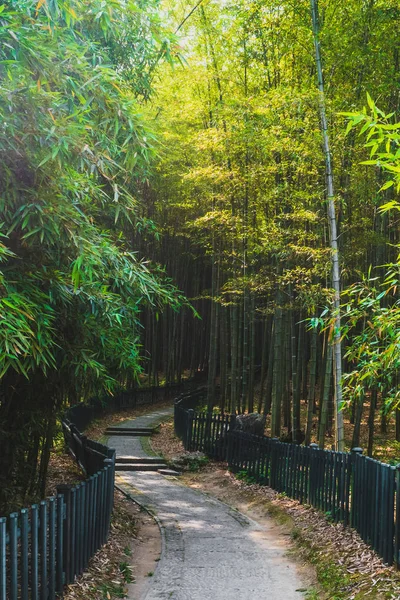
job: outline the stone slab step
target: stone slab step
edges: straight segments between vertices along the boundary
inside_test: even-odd
[[[163,475],[176,476],[180,476],[181,474],[181,473],[172,469],[166,468],[162,469],[159,469],[158,472]]]
[[[124,431],[122,432],[129,431],[135,431],[139,430],[154,431],[156,428],[148,426],[139,427],[139,426],[126,427],[114,426],[108,426],[107,428],[108,430],[117,431]]]
[[[132,430],[134,429],[128,430],[108,429],[105,431],[105,435],[112,436],[123,436],[128,437],[147,436],[151,436],[154,432],[153,430],[149,429],[138,429]]]
[[[160,464],[165,463],[161,457],[144,457],[124,456],[116,456],[116,464],[153,464]]]
[[[150,463],[152,464],[146,463],[135,463],[133,464],[126,463],[122,464],[115,464],[115,471],[157,471],[160,469],[164,469],[168,466],[164,464]]]
[[[139,431],[155,431],[156,428],[152,427],[131,427],[109,426],[108,425],[107,430],[112,431],[122,432]]]

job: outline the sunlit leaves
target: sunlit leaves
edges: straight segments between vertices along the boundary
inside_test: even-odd
[[[384,283],[380,285],[378,278],[366,277],[360,282],[350,287],[347,293],[347,303],[343,306],[344,312],[344,326],[343,333],[349,340],[346,356],[349,362],[355,366],[345,377],[345,389],[347,401],[351,401],[366,389],[376,388],[383,393],[386,408],[388,412],[397,407],[400,401],[400,394],[397,384],[397,374],[400,367],[400,302],[398,298],[399,264],[390,266],[387,272]]]
[[[400,190],[400,123],[392,121],[394,113],[385,114],[382,110],[378,108],[367,92],[367,98],[368,108],[364,107],[359,113],[340,113],[348,119],[346,133],[354,129],[359,129],[358,135],[365,137],[364,147],[369,149],[369,159],[361,162],[364,165],[377,167],[389,173],[391,179],[387,180],[381,187],[380,192],[395,186],[398,193]]]
[[[64,0],[60,1],[12,0],[0,12],[0,160],[2,167],[0,178],[3,242],[0,248],[3,272],[0,276],[0,377],[12,371],[25,378],[41,377],[57,387],[51,392],[65,398],[71,394],[78,397],[135,377],[140,370],[138,341],[139,317],[142,304],[147,303],[160,308],[170,303],[176,309],[183,300],[162,272],[157,272],[131,250],[129,231],[136,226],[151,232],[155,225],[138,214],[137,183],[147,179],[156,140],[143,121],[138,97],[149,96],[151,91],[149,77],[164,39],[154,0],[138,3],[128,0]]]

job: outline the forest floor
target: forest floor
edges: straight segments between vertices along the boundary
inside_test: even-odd
[[[271,489],[236,477],[228,471],[224,463],[209,461],[207,465],[196,472],[185,472],[181,479],[189,486],[210,494],[257,520],[263,515],[268,514],[274,517],[285,529],[286,534],[293,542],[293,555],[299,555],[315,568],[319,584],[319,588],[312,597],[327,600],[400,599],[400,576],[394,568],[387,567],[377,555],[365,544],[354,530],[332,522],[326,516],[310,506],[302,505]],[[182,443],[174,434],[172,420],[161,425],[160,433],[150,439],[154,452],[168,460],[185,453]]]

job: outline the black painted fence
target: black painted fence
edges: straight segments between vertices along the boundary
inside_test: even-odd
[[[107,541],[113,505],[115,472],[115,451],[98,442],[91,440],[81,433],[93,419],[106,413],[142,405],[150,405],[175,398],[179,392],[189,390],[198,385],[198,377],[180,383],[157,387],[136,388],[111,396],[96,398],[72,407],[65,413],[62,424],[65,441],[69,450],[87,476],[87,480],[74,486],[62,485],[57,487],[57,495],[46,499],[30,507],[0,518],[0,600],[52,600],[61,596],[64,585],[73,582],[76,576],[82,573],[97,550]]]
[[[70,421],[65,421],[63,425],[66,444],[89,478],[77,485],[62,485],[57,487],[57,495],[6,517],[0,518],[0,600],[53,600],[61,595],[64,585],[72,582],[87,567],[89,560],[102,545],[107,541],[113,505],[115,466],[115,451],[103,445],[86,438]]]
[[[218,460],[226,460],[232,472],[245,474],[254,482],[268,486],[302,503],[309,504],[319,509],[336,522],[354,527],[365,541],[389,564],[400,566],[400,465],[394,467],[362,455],[362,449],[354,449],[351,454],[319,449],[315,443],[308,447],[285,443],[267,437],[248,434],[234,429],[235,415],[226,415],[196,412],[195,408],[200,396],[186,395],[178,398],[175,404],[175,431],[182,440],[187,450],[204,452]]]

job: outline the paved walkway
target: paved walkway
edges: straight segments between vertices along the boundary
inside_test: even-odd
[[[130,594],[130,600],[284,600],[296,600],[303,598],[304,584],[300,579],[293,564],[286,555],[286,544],[273,533],[273,526],[262,526],[221,502],[207,495],[184,486],[177,478],[168,478],[153,472],[119,472],[118,484],[148,508],[160,522],[162,537],[162,554],[156,570],[147,588],[140,597]],[[138,438],[109,437],[109,447],[116,447],[118,454],[145,456]],[[137,427],[152,425],[165,418],[170,412],[163,410],[122,424]]]
[[[107,445],[116,450],[117,456],[125,456],[146,457],[147,455],[142,448],[141,437],[107,436]],[[119,424],[120,427],[132,427],[139,428],[154,427],[158,425],[173,414],[173,407],[167,407],[169,408],[154,411],[148,414],[135,419],[127,420]]]

